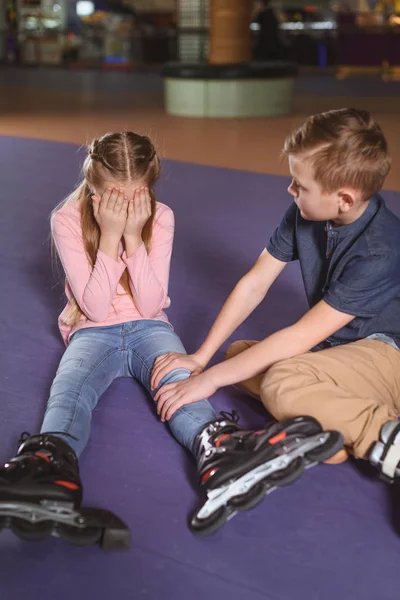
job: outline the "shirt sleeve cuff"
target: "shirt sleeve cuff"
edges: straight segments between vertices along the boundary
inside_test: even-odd
[[[292,262],[294,260],[292,255],[288,256],[283,253],[270,241],[267,246],[266,249],[270,255],[271,254],[276,259],[286,263]]]
[[[128,267],[139,260],[143,260],[147,255],[147,251],[143,242],[129,258],[128,258],[126,254],[126,251],[124,251],[121,258],[124,265],[128,266]]]
[[[119,256],[117,261],[116,261],[98,249],[97,256],[103,263],[106,267],[107,271],[122,275],[122,274],[126,267],[126,265],[123,260]]]
[[[323,299],[329,306],[338,311],[355,317],[366,318],[370,318],[378,315],[372,312],[365,309],[356,308],[356,307],[348,305],[342,301],[332,294],[327,293],[323,298]]]

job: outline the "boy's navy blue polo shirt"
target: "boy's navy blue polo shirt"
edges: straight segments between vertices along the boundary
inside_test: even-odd
[[[339,311],[355,316],[354,320],[327,340],[332,345],[352,342],[377,333],[389,336],[400,348],[400,219],[391,212],[379,194],[372,198],[363,214],[351,224],[335,227],[329,222],[314,222],[303,219],[297,206],[293,201],[271,239],[266,249],[277,259],[286,262],[299,260],[307,298],[311,308],[321,300]]]

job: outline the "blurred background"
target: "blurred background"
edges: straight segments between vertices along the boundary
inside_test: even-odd
[[[0,58],[4,64],[39,66],[48,65],[76,68],[129,69],[154,67],[172,59],[202,60],[207,54],[208,30],[208,0],[110,0],[106,1],[44,0],[0,0],[0,25],[1,29]],[[392,66],[400,65],[400,1],[353,0],[309,2],[296,0],[277,0],[270,3],[276,14],[283,43],[287,49],[287,57],[306,67],[337,67],[352,59],[358,67],[379,67],[385,60]],[[250,24],[255,50],[261,27],[257,18],[261,3],[255,1],[253,15],[254,19]]]
[[[323,1],[277,0],[273,2],[253,2],[249,22],[243,24],[250,32],[252,61],[289,61],[298,65],[290,113],[282,116],[224,119],[178,118],[165,111],[164,64],[172,62],[198,64],[208,61],[210,47],[209,0],[120,0],[98,1],[52,0],[0,0],[0,134],[25,136],[80,143],[105,130],[129,127],[149,133],[158,140],[161,151],[169,158],[278,174],[286,172],[278,157],[284,136],[301,116],[326,109],[354,105],[372,110],[380,118],[387,130],[393,153],[399,152],[400,76],[400,0],[357,0]],[[393,172],[388,186],[400,189]],[[228,13],[225,27],[231,27]],[[235,0],[232,6],[241,4]]]

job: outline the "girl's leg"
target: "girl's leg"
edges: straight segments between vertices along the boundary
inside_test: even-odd
[[[80,512],[83,492],[77,455],[83,450],[89,436],[91,413],[101,395],[115,378],[123,374],[122,352],[124,347],[121,327],[111,327],[77,331],[62,359],[52,387],[44,422],[40,434],[29,436],[23,440],[15,456],[0,468],[0,516],[12,514],[12,519],[6,519],[6,526],[11,527],[14,533],[23,539],[42,539],[50,534],[80,545],[99,543],[106,549],[129,547],[130,541],[129,529],[116,517],[107,511],[91,509]]]
[[[53,382],[43,423],[40,433],[51,433],[63,438],[74,450],[78,457],[86,445],[89,438],[92,412],[96,406],[99,399],[115,378],[123,375],[123,368],[121,336],[121,326],[104,328],[96,328],[79,330],[73,337],[61,361],[55,378]]]
[[[163,322],[147,320],[133,323],[128,336],[129,358],[129,368],[133,377],[139,380],[154,396],[155,392],[150,391],[150,379],[153,366],[156,358],[169,352],[187,353],[181,341],[168,324]],[[168,424],[172,433],[177,440],[191,452],[196,452],[196,436],[211,422],[218,418],[209,401],[205,399],[185,406],[175,412]],[[187,369],[176,369],[167,375],[162,381],[160,386],[186,379],[191,375]]]

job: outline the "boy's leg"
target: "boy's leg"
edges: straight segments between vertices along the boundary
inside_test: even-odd
[[[236,385],[237,388],[243,391],[257,400],[261,400],[260,393],[261,384],[264,377],[266,373],[262,373],[255,376]],[[248,340],[241,340],[232,343],[228,348],[225,356],[226,360],[230,359],[258,343],[258,341]]]
[[[261,401],[261,386],[266,373],[264,372],[240,383],[234,386],[257,400]],[[237,355],[247,349],[258,343],[257,341],[245,340],[233,342],[229,347],[225,355],[227,360]],[[348,454],[346,450],[342,449],[334,456],[323,462],[331,464],[338,464],[347,460]]]
[[[366,339],[357,342],[295,357],[278,363],[269,369],[263,380],[261,387],[261,400],[269,412],[279,420],[300,415],[310,415],[317,419],[324,429],[335,429],[343,434],[345,442],[357,458],[366,458],[373,443],[379,439],[381,428],[386,422],[396,420],[400,412],[400,352],[391,346],[380,341]]]

